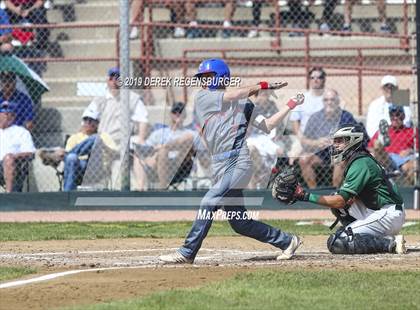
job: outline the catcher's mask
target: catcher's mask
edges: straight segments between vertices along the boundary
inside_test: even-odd
[[[332,139],[333,143],[331,149],[331,159],[333,164],[337,164],[348,159],[355,151],[362,149],[362,147],[364,136],[364,130],[360,125],[356,124],[343,124],[338,127],[332,134]]]

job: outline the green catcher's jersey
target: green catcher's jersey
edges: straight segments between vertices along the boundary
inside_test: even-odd
[[[382,173],[382,169],[375,160],[368,156],[364,156],[356,159],[351,163],[344,178],[342,185],[339,190],[339,193],[346,201],[355,196],[363,202],[367,208],[376,210],[387,204],[403,204],[403,200],[396,185],[391,180],[390,182],[394,190],[390,192]]]

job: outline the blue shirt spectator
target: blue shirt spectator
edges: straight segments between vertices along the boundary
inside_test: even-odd
[[[0,83],[1,87],[0,92],[0,102],[6,101],[13,102],[16,106],[16,115],[14,123],[16,125],[23,126],[30,130],[33,126],[32,122],[34,117],[33,103],[30,97],[16,89],[16,74],[9,72],[2,72],[0,75]]]
[[[0,8],[0,25],[10,25],[9,18],[5,10],[4,10]],[[3,28],[1,29],[0,30],[0,36],[6,35],[12,33],[12,29],[10,28]]]

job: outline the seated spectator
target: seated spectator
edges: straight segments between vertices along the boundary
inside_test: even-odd
[[[368,148],[372,153],[385,168],[389,172],[399,170],[404,173],[405,176],[411,178],[414,176],[415,164],[414,133],[414,129],[406,127],[404,123],[405,114],[402,106],[391,105],[389,109],[389,114],[391,121],[391,126],[381,126],[380,130],[377,131],[368,144]],[[416,140],[417,142],[416,149],[418,152],[418,131],[417,134]],[[386,121],[383,122],[387,125]]]
[[[9,16],[11,24],[48,24],[47,15],[47,11],[44,6],[44,0],[5,0],[6,10]],[[40,49],[45,50],[47,46],[50,34],[50,30],[45,28],[41,28],[36,30],[36,47]]]
[[[380,23],[381,21],[380,32],[385,33],[391,33],[391,27],[387,24],[386,11],[386,5],[385,0],[377,0],[376,2],[379,18]],[[330,30],[331,24],[327,23],[329,22],[328,16],[332,16],[332,14],[337,4],[338,0],[326,0],[325,4],[325,8],[323,14],[323,22],[320,27],[320,30],[326,31]],[[344,10],[344,24],[342,30],[346,32],[351,32],[352,30],[351,24],[352,20],[352,11],[353,7],[357,0],[346,0]]]
[[[314,17],[313,13],[309,12],[307,7],[303,8],[304,6],[301,0],[287,0],[287,4],[289,8],[288,16],[287,20],[291,22],[291,26],[295,29],[305,29],[309,28],[311,21]],[[293,37],[298,36],[302,36],[304,33],[296,31],[297,32],[289,32],[289,36]],[[314,0],[310,0],[309,3],[310,5],[314,3]]]
[[[17,191],[18,192],[22,191],[24,181],[28,173],[28,162],[33,159],[35,149],[31,135],[29,131],[22,127],[14,124],[16,113],[16,105],[10,102],[4,101],[0,105],[0,183],[5,184],[6,193],[7,192]]]
[[[259,27],[261,23],[261,12],[262,6],[265,1],[266,0],[255,0],[253,1],[252,2],[252,11],[253,21],[252,19],[253,28],[248,33],[247,37],[250,38],[254,38],[259,36],[258,26]]]
[[[228,29],[232,26],[232,20],[235,12],[236,6],[236,4],[234,0],[229,0],[224,3],[224,17],[223,26],[222,37],[225,38],[229,38],[231,35],[231,30]]]
[[[88,164],[88,161],[94,147],[107,151],[110,155],[117,150],[115,143],[109,135],[105,133],[98,135],[97,132],[99,121],[99,115],[97,112],[90,110],[85,110],[82,116],[82,126],[79,132],[70,136],[65,145],[65,149],[55,149],[54,152],[42,151],[40,152],[40,156],[44,163],[54,166],[58,166],[59,161],[64,160],[64,183],[63,190],[68,191],[75,190],[79,184],[80,185]],[[90,159],[89,164],[92,164],[92,161],[98,161],[94,163],[97,172],[99,173],[102,164],[102,156],[96,156],[99,157]]]
[[[171,22],[175,24],[180,23],[188,23],[189,27],[186,31],[183,27],[175,27],[173,35],[174,38],[181,38],[187,36],[187,38],[194,38],[199,36],[199,30],[193,27],[198,26],[197,19],[197,11],[195,5],[195,3],[187,0],[183,4],[182,2],[176,3],[171,4]]]
[[[30,97],[23,93],[17,90],[16,85],[17,80],[15,74],[11,72],[0,72],[0,101],[6,101],[13,102],[16,106],[16,116],[14,122],[15,125],[22,126],[29,130],[32,130],[33,126],[34,113],[33,108],[33,103]]]
[[[247,140],[247,143],[254,166],[254,172],[249,184],[249,188],[266,188],[270,177],[272,167],[275,165],[278,157],[286,157],[284,150],[284,141],[285,136],[282,136],[283,130],[281,123],[278,127],[273,129],[269,135],[260,130],[253,127],[250,135]],[[268,118],[270,116],[278,112],[278,109],[275,102],[269,99],[273,92],[269,91],[259,92],[253,101],[256,106],[253,113],[255,117],[261,115]],[[277,139],[281,135],[281,140]]]
[[[302,172],[302,176],[309,188],[315,188],[317,184],[316,180],[315,167],[320,166],[330,166],[330,154],[329,147],[331,143],[329,135],[333,129],[342,124],[358,124],[350,112],[340,109],[340,99],[336,90],[330,89],[325,89],[323,98],[324,106],[322,110],[315,113],[310,117],[305,128],[304,134],[301,139],[304,153],[299,160],[299,164]],[[338,187],[341,182],[343,170],[343,166],[335,165],[333,173],[333,186]]]
[[[398,85],[397,80],[394,76],[387,75],[382,78],[381,83],[381,88],[383,95],[379,97],[370,103],[368,109],[366,120],[366,129],[368,134],[371,139],[378,130],[379,128],[379,123],[382,119],[386,120],[388,124],[391,124],[389,113],[389,108],[392,104],[392,92],[398,89]],[[404,108],[405,119],[404,122],[407,127],[411,127],[411,112],[408,106]]]
[[[108,70],[107,88],[107,95],[94,98],[86,110],[91,110],[99,113],[101,121],[98,127],[98,132],[109,134],[120,150],[127,147],[126,140],[128,141],[129,137],[123,137],[121,127],[121,107],[120,86],[118,82],[120,75],[119,68],[115,67]],[[144,144],[148,126],[148,113],[140,96],[133,91],[129,91],[130,95],[129,107],[130,123],[130,136],[133,132],[136,135],[137,143]],[[113,186],[118,187],[120,169],[115,164],[113,171]],[[141,169],[139,160],[135,155],[134,160],[134,175],[141,173]]]
[[[196,132],[184,126],[184,121],[186,117],[185,104],[180,102],[175,102],[172,106],[170,115],[171,117],[171,123],[169,127],[164,126],[152,132],[146,141],[144,146],[153,148],[143,156],[140,147],[141,166],[143,170],[141,175],[144,179],[140,182],[144,187],[139,189],[144,191],[149,180],[157,177],[159,183],[159,188],[166,189],[174,178],[178,178],[177,174],[188,175],[192,166],[192,158],[193,154],[192,147]]]
[[[6,53],[10,53],[13,49],[13,45],[11,44],[12,38],[12,29],[10,28],[4,28],[0,29],[0,52],[1,54]],[[7,14],[6,11],[0,8],[0,25],[3,26],[10,25],[9,19]]]

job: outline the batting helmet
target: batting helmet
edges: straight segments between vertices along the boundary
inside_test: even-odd
[[[205,60],[199,65],[198,72],[195,76],[199,78],[203,75],[207,73],[213,73],[214,77],[212,82],[209,86],[209,90],[214,90],[219,88],[221,81],[225,82],[229,80],[230,76],[230,71],[228,65],[221,59],[214,58],[216,59],[209,59]]]

